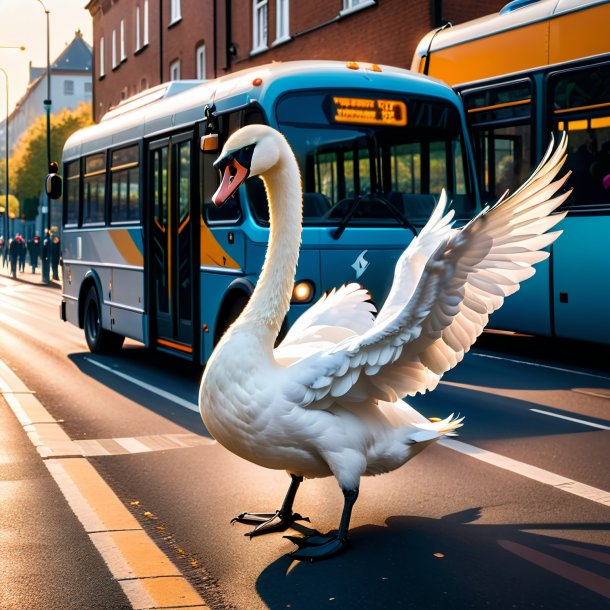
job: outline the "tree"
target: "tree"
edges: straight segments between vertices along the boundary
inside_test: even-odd
[[[22,213],[26,220],[34,220],[38,211],[38,204],[48,170],[46,142],[46,116],[42,115],[35,120],[20,139],[10,161],[12,190],[24,203]],[[91,105],[86,103],[82,103],[73,110],[65,109],[51,116],[51,159],[60,162],[64,145],[70,135],[81,128],[92,124]]]
[[[18,217],[20,212],[19,207],[19,200],[14,195],[9,193],[8,200],[9,198],[9,214],[13,217]],[[4,214],[5,208],[6,195],[0,195],[0,214]],[[0,231],[1,233],[1,226]]]

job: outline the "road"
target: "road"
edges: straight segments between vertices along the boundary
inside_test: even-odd
[[[230,524],[231,517],[245,511],[268,511],[278,509],[289,484],[286,473],[263,470],[236,457],[210,439],[197,412],[198,372],[129,341],[118,357],[92,355],[87,350],[82,331],[58,320],[60,290],[0,277],[0,358],[38,399],[143,528],[212,609],[274,609],[512,608],[587,609],[608,608],[610,597],[610,376],[608,361],[596,362],[581,344],[567,357],[476,349],[430,394],[409,401],[428,417],[460,413],[467,418],[457,441],[443,440],[394,473],[364,480],[352,519],[351,548],[343,555],[315,564],[294,562],[287,555],[295,546],[278,533],[249,540],[246,525]],[[33,448],[22,483],[34,479],[40,486],[32,503],[34,519],[19,518],[25,506],[12,506],[13,515],[0,528],[0,540],[10,540],[10,554],[0,559],[1,607],[53,610],[130,608],[123,593],[69,510]],[[312,520],[297,527],[302,534],[312,529],[324,532],[337,527],[343,499],[333,479],[304,481],[294,507]],[[6,443],[0,446],[0,488],[12,493],[11,451],[26,450]],[[65,571],[48,572],[40,566],[54,555]],[[5,431],[18,424],[6,408],[2,413]],[[43,525],[46,513],[57,526],[45,533]],[[60,519],[52,513],[63,510],[70,516]]]

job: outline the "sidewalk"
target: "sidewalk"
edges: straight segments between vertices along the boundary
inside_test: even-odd
[[[31,265],[26,261],[25,270],[26,271],[22,272],[17,271],[17,276],[16,281],[30,284],[48,286],[49,288],[60,289],[62,284],[61,275],[61,266],[59,269],[59,280],[51,280],[48,284],[44,284],[42,280],[42,270],[41,266],[37,266],[35,275],[31,273]],[[12,278],[10,267],[10,265],[6,266],[7,267],[2,266],[2,261],[0,256],[0,277]]]

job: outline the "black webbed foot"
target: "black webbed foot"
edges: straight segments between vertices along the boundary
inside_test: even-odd
[[[290,527],[296,521],[309,521],[309,518],[303,517],[297,513],[292,513],[287,514],[280,510],[273,513],[243,513],[235,517],[231,521],[232,523],[236,522],[251,524],[256,524],[256,527],[245,535],[251,537],[268,533],[283,531]]]
[[[308,537],[284,536],[299,547],[297,550],[290,554],[292,558],[311,562],[333,556],[344,550],[349,544],[347,538],[339,535],[338,532],[331,532],[327,534],[316,534]]]

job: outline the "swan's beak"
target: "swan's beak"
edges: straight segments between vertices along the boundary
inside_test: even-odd
[[[219,168],[223,172],[221,184],[213,196],[212,201],[216,207],[220,207],[232,196],[241,184],[245,181],[249,174],[249,169],[240,164],[235,158],[230,158],[221,164],[225,167]]]
[[[218,189],[212,198],[213,203],[218,207],[222,206],[229,197],[233,196],[238,187],[248,178],[254,150],[256,144],[250,144],[239,149],[228,152],[224,154],[214,163],[214,167],[222,172],[222,180]]]

